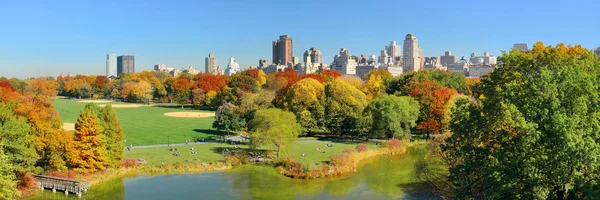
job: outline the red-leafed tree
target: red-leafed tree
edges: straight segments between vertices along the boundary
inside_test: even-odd
[[[228,81],[228,77],[224,75],[216,75],[209,73],[200,73],[196,75],[196,80],[193,86],[193,90],[198,88],[203,90],[204,91],[214,91],[219,92],[224,88],[227,86]]]
[[[441,132],[445,125],[447,120],[446,111],[448,101],[452,98],[453,95],[457,94],[456,90],[442,86],[442,85],[434,81],[425,81],[414,84],[412,89],[409,95],[413,97],[419,101],[422,107],[422,120],[417,124],[417,129],[425,132],[427,140],[429,139],[431,134],[437,134]]]
[[[172,97],[173,96],[176,102],[182,106],[190,100],[191,94],[191,88],[193,83],[191,79],[185,76],[180,76],[175,80],[171,86],[171,90],[173,93]]]

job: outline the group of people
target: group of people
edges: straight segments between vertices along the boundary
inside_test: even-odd
[[[333,144],[325,144],[325,147],[333,147]],[[320,151],[323,149],[319,147],[318,147],[314,150]],[[300,155],[304,157],[305,155],[305,153],[303,153]],[[327,152],[325,151],[320,152],[323,154],[324,154]]]

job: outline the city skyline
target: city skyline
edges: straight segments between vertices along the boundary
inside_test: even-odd
[[[106,54],[117,52],[136,56],[136,71],[151,70],[158,62],[177,68],[193,66],[204,71],[205,57],[211,52],[219,58],[218,66],[227,66],[227,58],[234,57],[242,69],[257,65],[257,60],[261,58],[271,59],[272,47],[270,43],[278,36],[288,34],[294,39],[293,56],[300,58],[305,50],[315,47],[321,50],[324,63],[329,65],[341,48],[345,48],[354,55],[379,55],[383,47],[395,40],[402,47],[405,34],[411,33],[417,36],[420,48],[425,50],[425,57],[440,56],[449,51],[460,58],[474,52],[478,55],[488,52],[495,56],[500,56],[500,50],[508,50],[516,43],[526,43],[531,47],[537,40],[551,46],[561,42],[568,44],[580,44],[589,49],[596,49],[600,44],[596,38],[600,33],[600,28],[595,20],[594,11],[600,4],[594,1],[550,2],[533,0],[528,2],[510,1],[490,1],[482,2],[460,1],[397,2],[393,1],[367,1],[346,2],[345,9],[357,11],[364,10],[383,10],[372,15],[348,15],[344,9],[335,9],[340,1],[309,2],[303,1],[288,1],[287,7],[296,8],[291,10],[270,1],[248,2],[204,2],[182,1],[176,6],[154,1],[143,4],[133,1],[116,7],[117,2],[48,2],[42,1],[24,2],[6,2],[0,10],[0,19],[12,19],[0,22],[7,31],[0,33],[3,46],[0,50],[0,76],[24,78],[34,76],[57,76],[62,72],[105,75]],[[329,14],[308,20],[302,9]],[[205,13],[192,12],[203,5],[215,8]],[[542,8],[546,10],[560,10],[561,14],[532,12]],[[159,11],[165,11],[159,17],[147,14]],[[403,11],[401,15],[394,14],[394,10]],[[109,8],[116,8],[110,10],[86,8]],[[369,27],[380,31],[365,31]],[[204,27],[211,27],[211,31],[205,31]],[[306,28],[306,22],[310,22],[310,28]],[[384,10],[380,4],[387,4]],[[32,14],[23,17],[24,12]],[[284,26],[282,16],[286,16]],[[134,10],[129,13],[123,10]]]

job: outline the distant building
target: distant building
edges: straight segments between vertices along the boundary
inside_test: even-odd
[[[240,71],[241,71],[239,64],[235,62],[234,58],[230,58],[226,69],[225,70],[225,74],[230,76]]]
[[[594,51],[595,53],[596,54],[600,57],[600,46]]]
[[[287,34],[285,35],[281,35],[279,39],[280,40],[273,41],[273,46],[272,44],[273,52],[273,60],[272,60],[274,64],[281,64],[285,65],[291,62],[293,63],[293,42],[292,38],[288,35]]]
[[[106,77],[110,77],[112,76],[116,77],[117,75],[117,59],[116,54],[107,54],[106,65]]]
[[[401,58],[402,57],[401,46],[397,45],[396,46],[396,41],[391,41],[389,45],[385,47],[385,50],[388,56],[390,56],[394,61],[395,62]]]
[[[217,65],[218,65],[217,61],[217,57],[216,57],[211,53],[209,53],[208,57],[205,58],[205,73],[217,74]]]
[[[334,57],[334,60],[330,67],[333,70],[335,70],[345,75],[356,75],[356,68],[358,65],[355,59],[352,58],[352,57],[346,48],[341,48],[340,53]]]
[[[135,59],[133,55],[122,55],[117,57],[117,76],[123,73],[135,73]]]
[[[513,46],[513,48],[515,48],[525,52],[529,50],[528,45],[527,43],[515,43]]]
[[[173,70],[169,71],[169,74],[172,74],[170,75],[176,78],[180,76],[181,75],[181,71],[177,69],[171,69]]]
[[[451,51],[446,51],[444,55],[442,56],[440,56],[440,64],[443,66],[447,67],[450,64],[459,62],[458,61],[458,57],[454,55],[453,56]]]
[[[425,61],[424,62],[423,69],[428,69],[441,70],[445,70],[446,68],[445,66],[444,68],[440,61],[440,58],[438,57],[424,57]]]
[[[168,72],[165,64],[157,64],[155,65],[154,66],[154,70],[157,71],[166,71]]]
[[[323,62],[322,58],[322,54],[320,50],[314,47],[313,47],[304,52],[303,62],[307,62],[307,58],[310,58],[311,62],[316,63],[321,63]]]
[[[181,71],[183,72],[194,75],[197,75],[200,71],[196,69],[192,66],[188,66],[188,68],[185,68]]]
[[[476,56],[475,53],[471,53],[471,56],[469,61],[471,65],[496,65],[497,63],[497,57],[489,55],[489,52],[484,52],[484,55],[482,56]]]
[[[267,73],[265,74],[270,74],[278,72],[282,72],[286,70],[288,67],[287,65],[273,64],[270,65],[264,68],[262,68],[263,72]]]
[[[325,67],[323,63],[322,62],[322,53],[318,49],[314,47],[310,49],[305,51],[303,55],[303,62],[295,65],[294,69],[300,74],[307,74],[314,73]]]
[[[466,76],[468,75],[468,71],[469,65],[468,61],[463,57],[456,63],[454,63],[448,64],[447,69],[448,71],[455,72],[462,74]]]
[[[260,60],[259,58],[259,62],[258,69],[260,69],[265,68],[269,65],[267,59],[263,58],[261,58]]]
[[[419,47],[417,38],[412,34],[407,34],[404,41],[403,62],[403,72],[405,73],[415,71],[419,71],[421,68],[423,52]]]

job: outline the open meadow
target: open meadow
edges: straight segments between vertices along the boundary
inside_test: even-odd
[[[112,102],[113,108],[116,112],[125,134],[126,145],[131,145],[135,146],[174,143],[185,143],[186,140],[218,138],[221,133],[211,128],[214,118],[211,111],[200,111],[187,108],[154,106],[142,106],[138,104],[116,102]],[[80,113],[88,102],[78,102],[83,100],[75,99],[58,98],[54,100],[54,104],[63,122],[68,123],[75,123]],[[205,118],[199,118],[166,116],[165,113],[171,113],[173,112],[184,112],[207,113]],[[97,102],[96,105],[106,105],[108,102]]]

